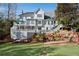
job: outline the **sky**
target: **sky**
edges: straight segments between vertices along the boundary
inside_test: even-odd
[[[18,14],[22,13],[22,9],[24,13],[25,12],[35,11],[39,8],[41,8],[45,11],[54,11],[56,8],[57,4],[55,3],[18,3],[17,6],[17,14]]]
[[[24,13],[27,12],[31,12],[35,11],[39,8],[43,9],[45,11],[54,11],[56,8],[57,4],[55,3],[16,3],[17,11],[16,10],[17,13],[16,14],[18,15],[22,13],[22,9]],[[4,13],[7,11],[7,3],[2,3],[1,5],[3,6],[0,6],[0,11],[3,12],[1,11],[6,10]]]

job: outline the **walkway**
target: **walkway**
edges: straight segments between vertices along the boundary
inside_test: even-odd
[[[53,44],[60,45],[68,43],[67,39],[66,41],[57,41],[45,42],[44,45],[52,45]]]

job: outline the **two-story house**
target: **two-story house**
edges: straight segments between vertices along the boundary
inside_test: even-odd
[[[36,10],[38,11],[32,12],[23,13],[18,16],[20,16],[20,20],[19,18],[16,22],[15,21],[12,28],[11,26],[11,38],[15,40],[17,39],[21,40],[20,39],[22,40],[23,39],[31,38],[34,33],[44,33],[48,32],[53,31],[53,30],[57,25],[58,27],[58,24],[56,20],[54,19],[56,18],[52,16],[54,15],[51,15],[45,12],[41,9]]]

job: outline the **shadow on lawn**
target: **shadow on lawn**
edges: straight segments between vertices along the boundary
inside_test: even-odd
[[[46,56],[48,52],[49,54],[52,50],[53,51],[57,49],[56,47],[51,47],[47,46],[49,47],[39,46],[38,47],[36,46],[31,47],[25,46],[26,47],[21,46],[21,47],[16,46],[12,47],[13,46],[6,46],[8,47],[3,47],[2,50],[0,48],[0,55],[3,56],[44,56],[42,55]]]

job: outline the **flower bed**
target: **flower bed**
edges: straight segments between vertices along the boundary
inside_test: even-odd
[[[77,42],[78,44],[79,40],[79,33],[77,32],[68,31],[64,30],[61,30],[57,33],[48,33],[46,34],[50,41],[60,41],[64,40],[65,41],[66,40],[70,42]]]
[[[63,41],[74,42],[79,43],[79,33],[77,32],[68,31],[64,30],[60,30],[59,32],[54,33],[50,33],[38,34],[33,36],[33,41],[38,42],[42,42],[55,41]]]

